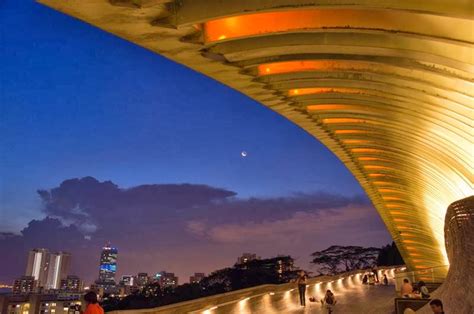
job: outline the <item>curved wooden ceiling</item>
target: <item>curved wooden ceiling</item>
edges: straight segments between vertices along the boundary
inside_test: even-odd
[[[321,141],[345,163],[367,192],[397,244],[409,268],[419,269],[447,264],[443,233],[445,212],[449,204],[473,194],[474,148],[473,144],[474,14],[470,1],[458,0],[411,1],[407,0],[352,0],[311,1],[299,0],[179,0],[84,0],[78,1],[40,0],[45,4],[90,23],[205,74],[244,93],[291,120]]]

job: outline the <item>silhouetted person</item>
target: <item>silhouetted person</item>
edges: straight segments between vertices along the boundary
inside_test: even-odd
[[[444,311],[442,301],[438,299],[434,299],[429,303],[431,308],[433,312],[433,313],[440,314],[444,314]]]
[[[374,285],[375,283],[375,275],[374,277],[373,273],[372,273],[368,275],[368,284],[370,285]]]
[[[379,279],[378,275],[377,268],[373,268],[373,271],[372,269],[374,276],[376,284],[377,283],[379,283]]]
[[[305,306],[305,300],[306,284],[307,276],[304,271],[300,271],[297,279],[296,282],[298,286],[299,296],[300,300],[300,304],[301,306]]]
[[[401,289],[401,296],[407,298],[411,297],[410,296],[413,292],[413,288],[408,279],[404,278],[406,279],[403,279],[403,283]]]
[[[384,274],[383,279],[383,283],[384,285],[388,285],[388,279],[386,274]]]
[[[334,295],[331,290],[327,290],[325,295],[324,302],[326,304],[326,308],[327,308],[329,314],[331,314],[334,306],[336,304],[336,300]]]
[[[428,289],[425,284],[424,281],[420,281],[418,284],[418,289],[420,293],[422,298],[430,298],[430,294]]]
[[[368,278],[367,274],[365,274],[362,281],[363,284],[367,284],[368,282]]]
[[[97,295],[95,292],[90,291],[84,295],[84,299],[86,303],[86,309],[84,313],[82,314],[104,314],[104,311],[102,307],[98,304]]]

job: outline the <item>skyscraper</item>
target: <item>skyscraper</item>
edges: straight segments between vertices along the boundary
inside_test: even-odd
[[[100,259],[99,277],[96,283],[101,286],[107,287],[108,286],[115,286],[115,276],[117,268],[117,258],[118,252],[117,248],[113,248],[108,244],[104,247],[103,247]]]
[[[45,287],[47,283],[50,258],[49,250],[42,248],[38,248],[30,251],[28,255],[28,260],[26,269],[25,276],[29,276],[34,277],[39,287]]]
[[[46,286],[47,289],[59,289],[60,287],[61,281],[67,277],[69,271],[71,260],[71,254],[64,252],[58,252],[50,254],[49,263],[49,267]]]

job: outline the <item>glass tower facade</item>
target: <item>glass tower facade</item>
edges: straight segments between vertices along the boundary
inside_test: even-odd
[[[118,252],[117,248],[112,247],[108,244],[104,247],[103,247],[100,259],[99,277],[98,282],[103,285],[115,285],[115,278],[117,267],[117,258]]]

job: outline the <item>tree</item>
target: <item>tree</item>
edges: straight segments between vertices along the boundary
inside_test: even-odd
[[[312,263],[318,266],[320,274],[329,275],[333,275],[338,273],[360,269],[371,268],[376,265],[378,256],[381,249],[372,247],[366,248],[358,246],[332,246],[324,250],[312,253],[311,255],[313,258]]]
[[[404,262],[398,249],[394,242],[393,241],[391,245],[389,244],[383,247],[382,248],[378,257],[377,261],[377,265],[380,266],[385,266],[400,265],[404,264]]]

